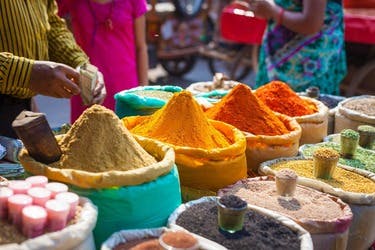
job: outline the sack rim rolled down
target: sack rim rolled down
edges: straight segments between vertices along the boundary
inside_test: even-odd
[[[334,220],[329,220],[307,219],[294,219],[291,215],[280,213],[281,214],[292,219],[298,224],[305,228],[311,233],[317,234],[334,233],[342,233],[349,229],[352,219],[353,215],[350,208],[348,204],[344,203],[340,198],[327,193],[322,193],[334,202],[338,203],[343,213],[341,217]],[[218,195],[221,196],[231,190],[231,189],[240,185],[245,185],[249,182],[264,181],[275,181],[275,177],[270,175],[266,176],[261,176],[252,178],[248,178],[240,180],[234,184],[221,189],[218,191]],[[300,188],[310,189],[316,191],[320,191],[304,186],[300,185]],[[301,225],[303,223],[305,227]],[[277,211],[273,211],[277,213]]]
[[[317,180],[301,176],[299,176],[297,180],[297,184],[303,185],[331,195],[339,197],[343,201],[351,204],[360,205],[375,205],[375,193],[370,194],[345,191],[341,189],[332,187],[332,186],[324,182]],[[264,162],[260,165],[259,170],[259,174],[264,175],[270,175],[275,176],[276,172],[269,166],[271,166],[276,163],[284,161],[303,160],[312,160],[312,158],[304,157],[285,157],[272,160]],[[349,171],[354,172],[363,176],[375,182],[375,174],[368,171],[354,168],[345,165],[339,164],[337,166]]]
[[[154,164],[136,169],[125,171],[111,170],[111,171],[96,173],[81,170],[69,169],[63,169],[55,168],[45,164],[38,162],[30,156],[25,148],[21,150],[19,157],[22,164],[25,170],[35,175],[44,175],[52,180],[59,181],[77,186],[83,188],[109,188],[119,186],[133,186],[149,182],[156,179],[160,176],[164,175],[170,172],[175,164],[175,154],[173,148],[170,147],[157,141],[148,139],[149,138],[136,137],[136,139],[141,146],[149,153],[150,147],[158,149],[157,155],[163,155],[161,160]]]
[[[196,148],[184,146],[178,146],[164,142],[160,142],[172,147],[176,154],[181,154],[186,155],[193,158],[206,158],[210,160],[221,160],[227,157],[234,158],[245,153],[246,147],[246,139],[244,135],[240,130],[229,124],[219,121],[208,119],[210,123],[226,137],[228,132],[231,133],[234,142],[227,147],[222,148],[208,149]],[[129,117],[124,117],[122,120],[126,128],[130,130],[140,122],[150,116],[131,116]],[[140,137],[139,135],[132,133],[132,135],[136,137]],[[145,137],[154,140],[158,140],[150,137]]]
[[[267,209],[253,205],[249,204],[248,203],[247,208],[255,211],[258,213],[274,218],[285,226],[293,230],[298,232],[299,237],[300,241],[301,250],[313,249],[313,245],[312,240],[310,233],[291,219],[285,216],[279,214]],[[177,219],[179,214],[180,214],[184,211],[191,206],[204,202],[214,201],[216,202],[219,197],[217,196],[207,196],[201,198],[197,200],[190,201],[182,204],[172,213],[168,219],[167,226],[171,228],[184,228],[176,224]]]
[[[315,104],[316,108],[317,106],[318,111],[312,114],[300,116],[296,116],[294,117],[297,121],[299,123],[322,123],[327,119],[329,110],[327,106],[325,105],[320,101],[313,98],[308,97],[304,96],[300,96],[302,99],[308,102]]]
[[[362,96],[357,96],[348,98],[340,102],[337,107],[337,112],[338,112],[345,117],[346,117],[352,120],[363,123],[369,123],[373,125],[375,125],[375,116],[370,116],[348,108],[344,107],[345,104],[354,100],[361,99],[369,98],[375,100],[375,96],[369,95],[360,95]]]

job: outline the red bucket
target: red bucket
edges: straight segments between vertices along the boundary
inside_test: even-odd
[[[253,12],[248,10],[246,6],[237,3],[233,3],[226,6],[223,10],[221,14],[221,24],[220,28],[221,32],[221,36],[225,39],[233,42],[251,44],[261,44],[263,35],[265,29],[267,24],[266,20],[261,18],[255,17]]]

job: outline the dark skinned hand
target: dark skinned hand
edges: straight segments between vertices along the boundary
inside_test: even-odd
[[[33,91],[39,94],[59,98],[69,98],[80,93],[80,89],[77,84],[80,76],[78,71],[68,66],[63,64],[46,61],[35,61],[32,68],[29,88]]]

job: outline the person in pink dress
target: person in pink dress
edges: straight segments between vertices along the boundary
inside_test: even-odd
[[[90,58],[90,62],[97,67],[103,73],[106,84],[107,92],[107,97],[102,105],[114,111],[115,105],[114,94],[126,89],[129,89],[141,85],[148,85],[148,79],[147,75],[148,67],[148,60],[147,47],[145,35],[145,14],[147,11],[147,5],[146,0],[58,0],[60,16],[69,16],[73,33],[77,42]],[[81,98],[77,96],[71,99],[71,122],[73,123],[87,107],[83,105]]]

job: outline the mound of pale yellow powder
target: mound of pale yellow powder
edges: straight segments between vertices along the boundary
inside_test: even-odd
[[[62,151],[62,155],[57,167],[83,170],[93,172],[102,172],[112,170],[119,170],[124,171],[144,167],[156,163],[156,160],[143,149],[134,138],[114,112],[100,105],[94,105],[85,111],[73,125],[69,131],[59,143]]]

